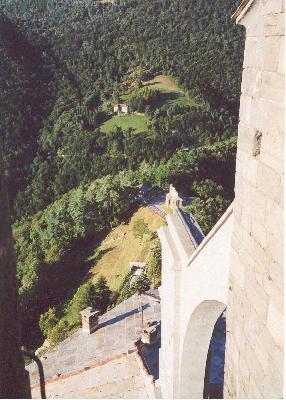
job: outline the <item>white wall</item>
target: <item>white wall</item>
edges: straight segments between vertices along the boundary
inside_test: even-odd
[[[178,232],[182,233],[184,225],[169,223],[170,229],[168,226],[160,228],[159,235],[162,246],[162,285],[160,289],[161,299],[162,339],[160,355],[160,381],[163,398],[184,397],[193,398],[202,397],[205,365],[210,339],[215,322],[225,307],[227,297],[230,244],[232,229],[232,214],[230,208],[202,243],[196,250],[189,248],[189,260],[191,257],[191,263],[185,263],[186,253],[178,253]],[[202,332],[198,332],[197,337],[203,339],[199,342],[202,347],[197,347],[197,342],[190,338],[190,324],[194,311],[197,318],[193,319],[191,331],[195,332],[204,319],[204,328]],[[193,348],[194,343],[200,355],[196,360],[192,360]],[[210,300],[206,307],[201,308],[202,313],[198,313],[198,308],[205,300]],[[194,391],[190,392],[190,387],[184,383],[189,381]],[[188,358],[192,364],[186,365]],[[184,237],[184,246],[186,243],[186,237]]]

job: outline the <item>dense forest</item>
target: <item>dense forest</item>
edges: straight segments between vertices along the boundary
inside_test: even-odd
[[[0,7],[0,137],[8,184],[18,264],[18,274],[23,316],[23,343],[33,347],[37,341],[38,335],[25,334],[28,325],[37,326],[40,314],[72,297],[88,267],[83,261],[91,240],[99,241],[112,227],[129,218],[135,208],[137,187],[143,182],[165,188],[171,183],[193,198],[190,208],[206,233],[210,229],[233,199],[236,141],[244,32],[229,19],[239,0],[115,0],[113,4],[92,0],[67,0],[63,1],[43,0],[2,0]],[[132,128],[117,127],[105,133],[101,125],[111,117],[113,104],[123,99],[127,92],[133,111],[145,115],[148,122],[145,131],[138,133]],[[159,74],[171,77],[190,101],[182,104],[165,102],[166,93],[142,85]]]

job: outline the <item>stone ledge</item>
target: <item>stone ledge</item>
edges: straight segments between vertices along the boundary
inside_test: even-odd
[[[45,381],[45,385],[66,379],[72,376],[81,374],[82,373],[91,369],[102,366],[106,364],[122,358],[124,358],[131,354],[136,353],[137,353],[137,348],[132,348],[127,351],[127,353],[125,352],[120,353],[115,355],[115,356],[93,363],[83,368],[76,370],[70,372],[65,374],[58,374],[51,377],[46,380]],[[31,389],[39,388],[41,384],[38,383],[30,385]]]

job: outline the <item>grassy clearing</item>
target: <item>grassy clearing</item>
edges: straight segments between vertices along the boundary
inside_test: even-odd
[[[146,87],[152,88],[160,90],[161,94],[156,104],[156,108],[160,108],[171,105],[194,106],[198,104],[196,99],[191,97],[182,91],[178,85],[169,77],[164,75],[158,75],[151,80],[143,82],[142,90]],[[103,133],[107,133],[118,127],[122,128],[123,130],[127,130],[129,128],[133,128],[138,133],[140,133],[148,130],[148,118],[143,114],[133,113],[135,114],[123,115],[119,116],[115,115],[101,125],[100,129]],[[121,96],[121,101],[128,104],[135,89],[132,89],[122,95]],[[141,88],[135,90],[140,93]]]
[[[132,261],[138,261],[143,262],[147,260],[154,243],[155,238],[150,235],[145,235],[141,241],[139,238],[135,238],[132,229],[134,222],[139,219],[143,219],[148,225],[148,229],[153,233],[161,226],[164,224],[164,220],[155,214],[147,207],[142,207],[135,213],[127,224],[121,225],[113,229],[111,233],[105,238],[100,247],[96,249],[94,253],[89,260],[95,261],[94,265],[91,269],[88,275],[88,278],[95,282],[99,275],[104,275],[111,290],[117,290],[119,287],[124,277],[129,271],[129,263]]]
[[[151,80],[143,82],[143,85],[146,86],[152,87],[157,89],[161,89],[175,92],[179,92],[183,94],[183,92],[180,88],[170,77],[163,75],[157,75]]]
[[[184,106],[191,105],[195,106],[197,104],[196,100],[185,93],[176,83],[176,82],[169,77],[164,75],[157,75],[151,80],[143,82],[143,86],[146,87],[146,86],[151,88],[158,89],[162,92],[162,97],[160,100],[160,104],[158,104],[158,107],[161,107],[165,105],[170,105],[175,104]]]
[[[114,116],[103,124],[102,124],[100,128],[103,133],[107,133],[118,127],[123,128],[121,129],[126,130],[129,128],[133,128],[137,133],[143,132],[147,130],[148,118],[143,114],[131,114],[129,115],[124,115],[120,116],[116,115]]]

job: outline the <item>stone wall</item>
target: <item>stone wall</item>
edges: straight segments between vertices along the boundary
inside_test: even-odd
[[[160,288],[161,304],[161,320],[162,324],[161,337],[161,346],[159,360],[160,371],[159,375],[161,389],[163,398],[203,398],[205,370],[208,350],[215,323],[226,307],[228,288],[228,277],[231,236],[233,230],[232,207],[230,207],[197,249],[186,231],[186,226],[176,213],[167,216],[168,225],[160,228],[158,232],[162,246],[162,284]]]
[[[234,229],[232,237],[232,247],[227,318],[227,341],[224,396],[232,398],[281,398],[283,393],[283,234],[283,144],[284,74],[284,0],[255,0],[249,4],[249,8],[238,19],[238,23],[246,26],[246,38],[243,71],[235,191],[234,214]]]

